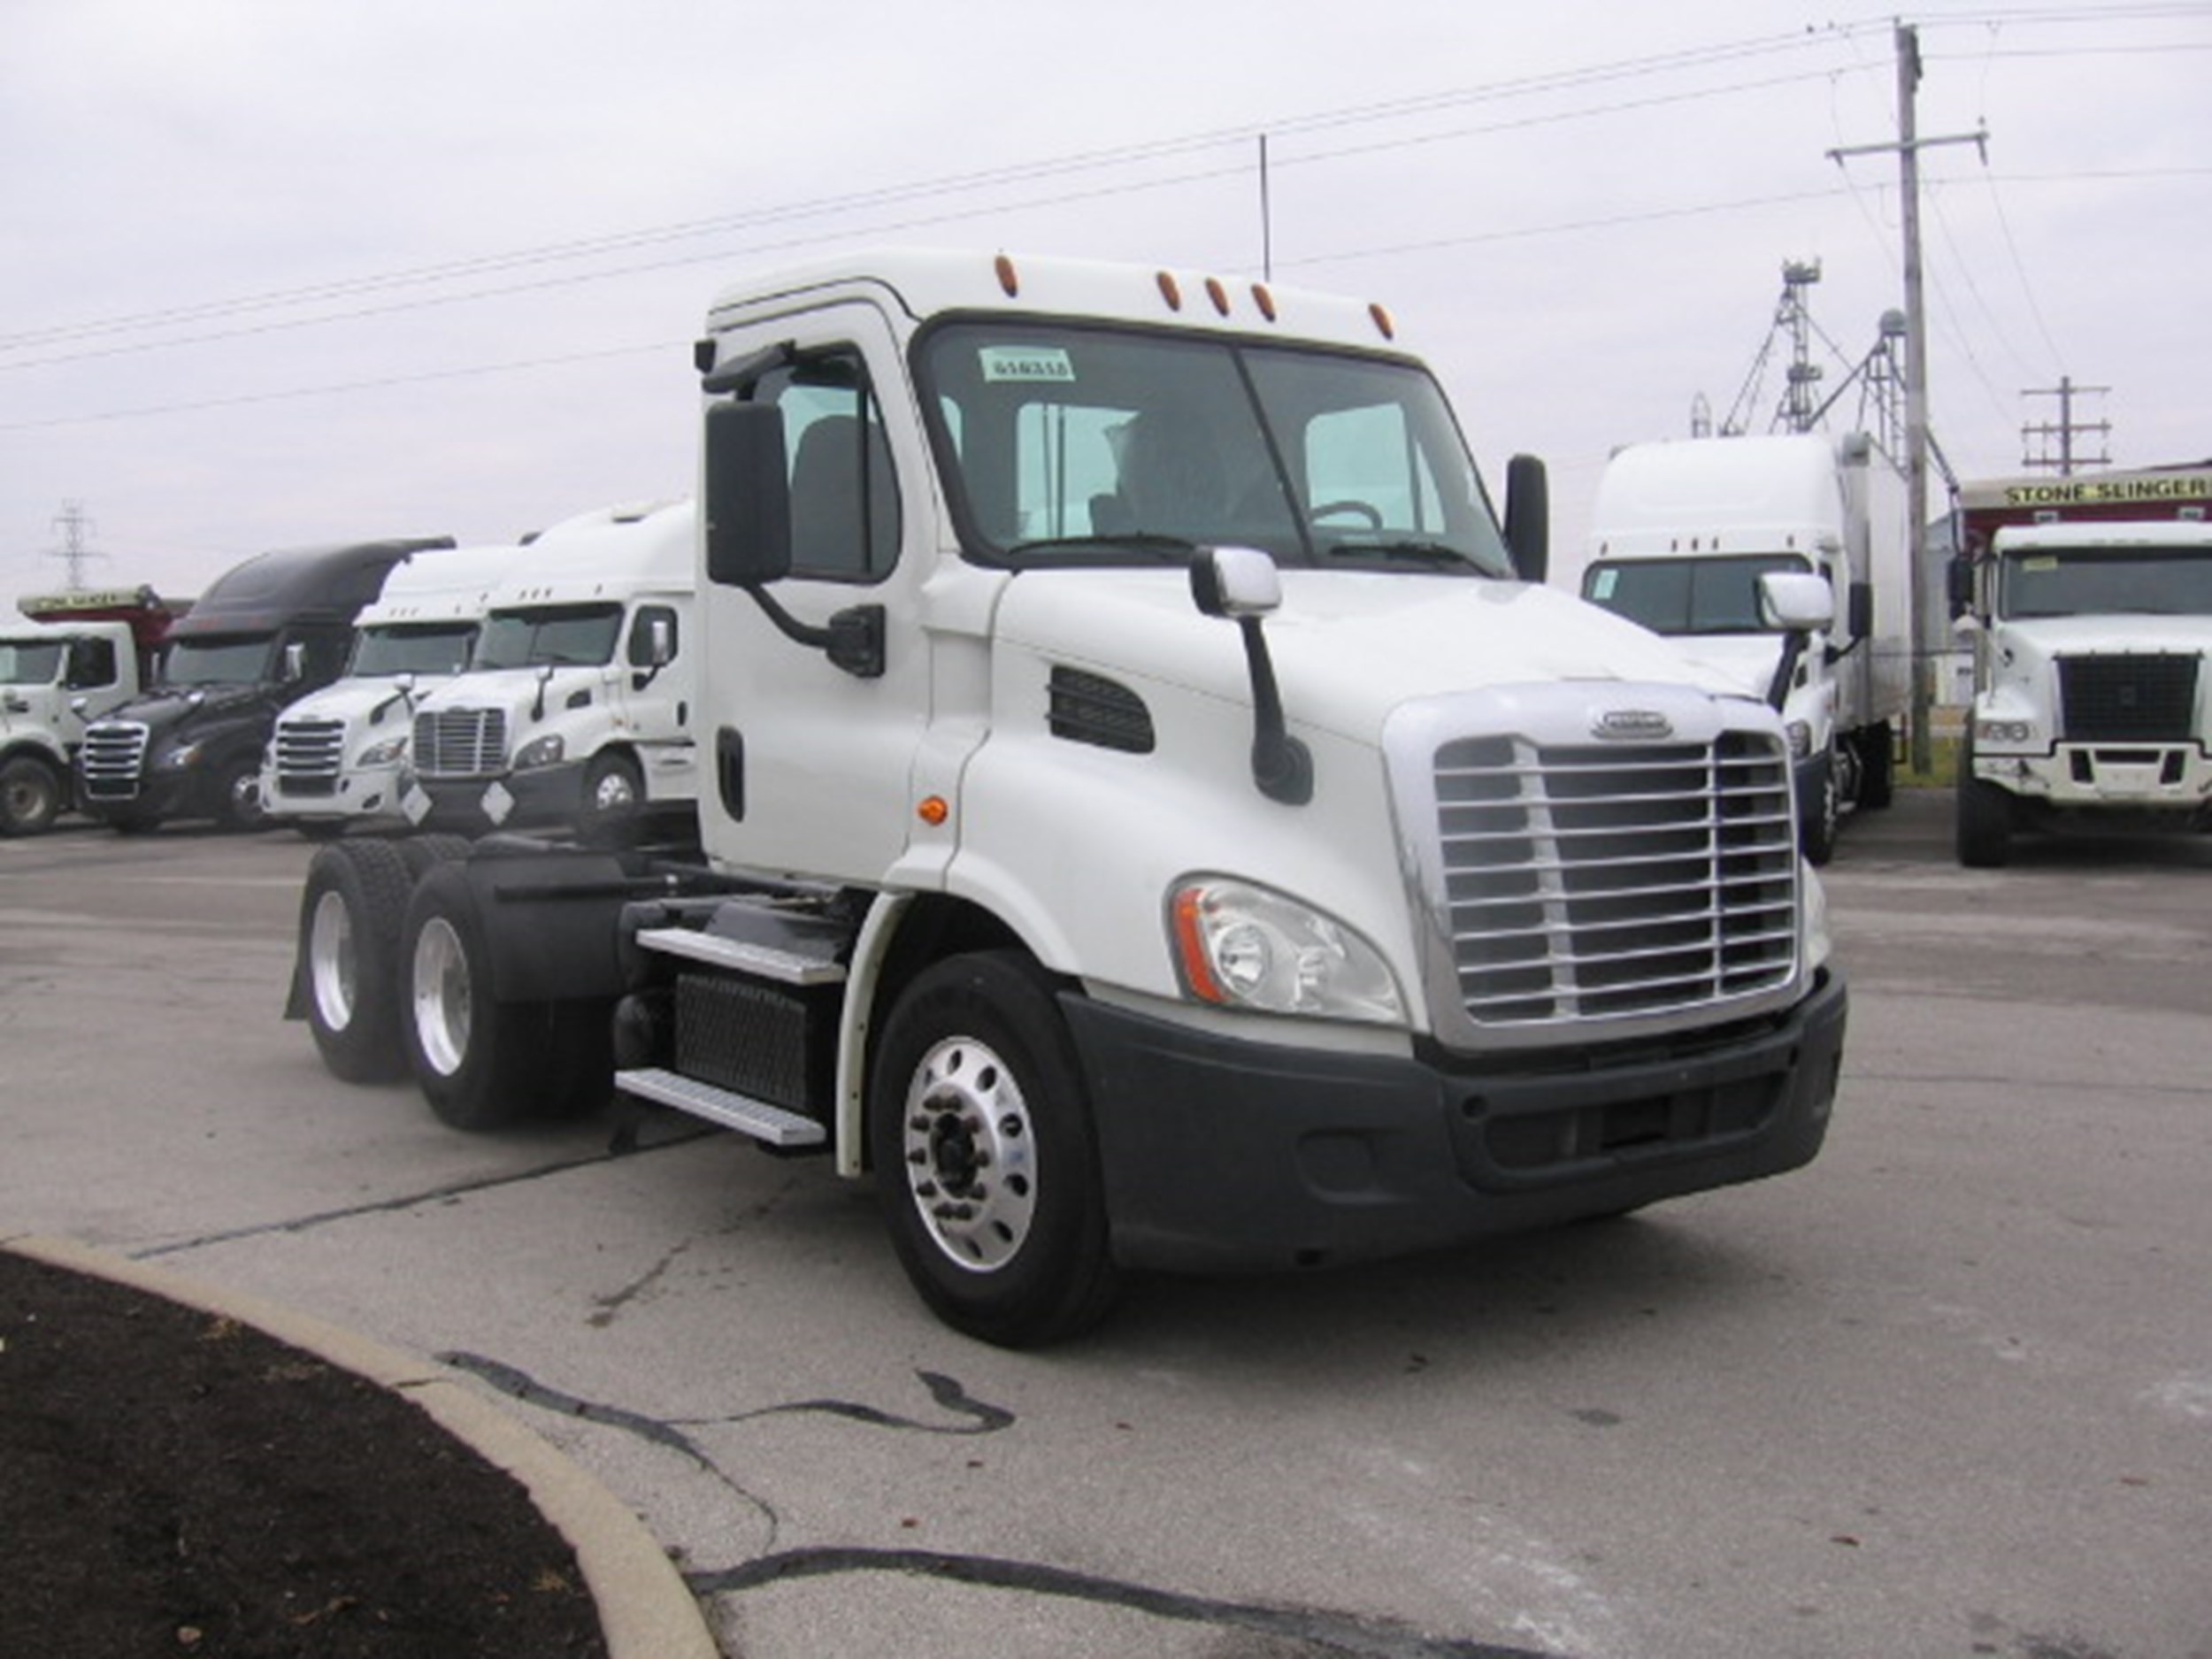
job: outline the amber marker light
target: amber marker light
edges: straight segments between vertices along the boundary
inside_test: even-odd
[[[1200,915],[1202,904],[1202,889],[1194,885],[1176,891],[1171,901],[1172,925],[1184,979],[1191,993],[1202,1001],[1217,1004],[1225,1002],[1227,999],[1210,966],[1203,940]]]
[[[918,815],[923,822],[933,827],[941,826],[948,820],[949,814],[949,804],[943,797],[933,795],[922,800],[918,805]]]
[[[1251,290],[1252,296],[1263,317],[1270,323],[1275,323],[1278,319],[1276,301],[1270,288],[1262,284],[1254,284]]]
[[[1182,302],[1179,286],[1171,273],[1164,270],[1156,273],[1156,280],[1160,293],[1171,311],[1180,311]]]
[[[1386,340],[1394,340],[1395,333],[1394,323],[1388,311],[1378,302],[1369,306],[1371,318],[1383,338]]]
[[[1015,266],[1010,257],[1001,252],[995,259],[994,267],[999,283],[1004,295],[1010,298],[1018,297],[1019,284]]]
[[[1230,302],[1226,290],[1218,279],[1209,277],[1204,285],[1208,296],[1217,313],[1225,318],[1230,314]]]

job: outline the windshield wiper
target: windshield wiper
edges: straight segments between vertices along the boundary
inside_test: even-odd
[[[1090,534],[1036,539],[1012,544],[1003,550],[1008,557],[1064,552],[1076,555],[1125,553],[1150,555],[1164,562],[1183,562],[1196,553],[1198,544],[1186,538],[1150,532],[1131,532],[1110,534]]]
[[[1393,559],[1438,568],[1463,567],[1478,573],[1489,573],[1463,550],[1441,541],[1422,538],[1402,538],[1389,540],[1331,541],[1321,549],[1326,557]]]

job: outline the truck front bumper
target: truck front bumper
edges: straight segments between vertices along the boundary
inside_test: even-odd
[[[419,829],[457,831],[472,836],[490,832],[575,824],[580,818],[584,803],[585,767],[581,763],[565,763],[493,778],[428,780],[416,777],[403,793],[403,810]]]
[[[2212,756],[2200,742],[2061,743],[2051,752],[2032,754],[1974,753],[1974,775],[2024,799],[2040,802],[2055,809],[2130,809],[2178,812],[2201,811],[2212,803]]]
[[[1561,1050],[1548,1069],[1497,1069],[1414,1057],[1355,1056],[1226,1039],[1071,995],[1063,999],[1092,1089],[1116,1259],[1125,1266],[1191,1271],[1264,1270],[1378,1258],[1617,1212],[1666,1198],[1776,1174],[1809,1163],[1824,1140],[1839,1071],[1847,999],[1841,978],[1825,973],[1816,989],[1786,1016],[1663,1055],[1645,1051],[1609,1063]]]

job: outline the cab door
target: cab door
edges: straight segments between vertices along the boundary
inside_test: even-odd
[[[772,321],[718,340],[720,362],[758,362],[731,391],[735,399],[778,412],[788,502],[788,573],[757,588],[701,580],[705,639],[703,672],[701,821],[709,852],[730,864],[875,884],[901,859],[916,820],[910,777],[929,716],[930,642],[917,621],[935,518],[926,449],[890,326],[873,305],[852,301]],[[880,649],[872,667],[825,646],[820,635],[872,627]]]

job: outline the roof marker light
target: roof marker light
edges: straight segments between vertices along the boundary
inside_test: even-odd
[[[1271,290],[1264,284],[1254,283],[1251,289],[1253,298],[1263,318],[1271,324],[1278,320],[1278,314],[1276,303]]]
[[[1388,311],[1379,303],[1372,303],[1369,308],[1370,316],[1381,336],[1386,340],[1395,340],[1394,323]]]
[[[1171,311],[1180,311],[1182,303],[1179,287],[1172,274],[1164,270],[1156,273],[1156,282],[1161,294]]]
[[[1018,297],[1019,287],[1018,273],[1010,257],[1002,253],[995,257],[994,263],[996,277],[1004,295],[1010,298]]]
[[[1225,318],[1230,313],[1230,302],[1223,284],[1216,278],[1209,277],[1205,282],[1206,291],[1217,313]]]

